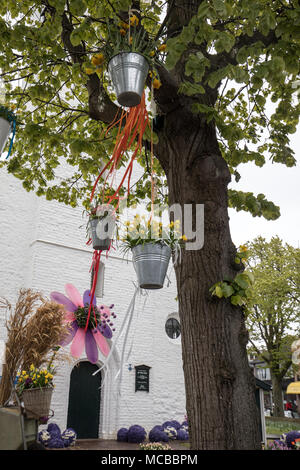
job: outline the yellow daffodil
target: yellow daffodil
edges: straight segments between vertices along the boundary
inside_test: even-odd
[[[125,36],[126,34],[126,30],[122,28],[123,29],[119,29],[121,30],[119,31],[121,35],[121,36]]]
[[[91,63],[96,66],[101,65],[104,63],[105,59],[104,54],[102,53],[97,53],[99,54],[96,54],[92,57],[91,62]]]
[[[158,47],[158,51],[160,52],[164,52],[165,51],[167,46],[165,45],[167,44],[162,44]]]
[[[128,228],[129,227],[131,223],[130,221],[126,221],[125,224]]]
[[[137,26],[139,24],[139,20],[137,16],[136,15],[132,15],[130,18],[130,25],[133,26]]]
[[[150,51],[149,55],[151,56],[149,57],[154,57],[155,55],[155,51]],[[150,71],[150,73],[152,77],[152,73]]]
[[[239,248],[239,252],[246,252],[248,249],[249,248],[245,245],[241,245]]]
[[[129,39],[129,43],[131,46],[133,39],[133,38],[131,35]]]
[[[30,367],[30,371],[33,371],[35,368],[33,364],[31,364]]]
[[[126,22],[120,21],[118,24],[119,28],[121,29],[125,29],[125,30],[129,28],[129,26]]]
[[[24,376],[28,373],[27,372],[23,370],[22,373],[23,377]]]
[[[169,225],[170,228],[173,228],[174,227],[174,223],[172,220],[171,223]]]
[[[184,241],[187,241],[187,239],[186,235],[182,235],[180,238]]]
[[[154,79],[153,82],[153,87],[154,89],[158,89],[160,88],[162,84],[159,79]]]
[[[86,67],[85,72],[87,75],[91,75],[91,74],[95,73],[95,70],[91,68],[87,68]]]

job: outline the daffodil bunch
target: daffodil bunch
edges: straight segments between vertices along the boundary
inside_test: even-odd
[[[32,363],[29,370],[23,370],[18,377],[17,384],[17,390],[20,395],[22,394],[23,390],[38,388],[53,387],[53,383],[54,371],[53,366],[50,365],[46,368],[40,369],[42,368],[36,368]]]
[[[137,214],[132,221],[126,221],[124,225],[123,235],[122,233],[121,241],[124,247],[125,251],[138,245],[142,245],[148,243],[159,243],[168,245],[172,250],[183,243],[188,238],[184,235],[181,235],[181,225],[180,220],[173,221],[166,225],[164,225],[159,221],[155,219],[149,219],[145,216],[141,216]]]
[[[245,245],[241,245],[238,250],[236,254],[235,261],[237,264],[241,263],[245,264],[246,263],[249,256],[249,250],[247,246]]]
[[[172,449],[168,444],[164,444],[160,442],[151,442],[149,443],[141,443],[139,446],[141,450],[151,451],[152,450],[172,450]]]

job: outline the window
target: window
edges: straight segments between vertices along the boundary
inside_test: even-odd
[[[166,321],[165,328],[167,336],[172,339],[177,339],[180,335],[181,332],[180,325],[179,321],[175,318],[171,317]]]

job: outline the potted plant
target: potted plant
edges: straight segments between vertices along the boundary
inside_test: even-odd
[[[127,229],[122,241],[125,251],[131,249],[133,258],[133,264],[137,274],[138,282],[140,287],[146,289],[161,289],[163,286],[172,252],[179,248],[186,239],[185,235],[180,236],[180,221],[172,222],[167,226],[163,227],[162,223],[155,220],[146,220],[146,218],[137,215],[132,222],[126,222],[125,225]]]
[[[116,216],[115,218],[113,207],[108,205],[97,205],[89,211],[89,220],[88,227],[90,236],[92,241],[93,249],[96,250],[107,251],[110,247],[113,234],[115,228]]]
[[[7,157],[8,157],[11,151],[12,146],[15,133],[16,123],[16,118],[14,114],[8,107],[4,105],[0,105],[0,153],[1,155],[5,147],[8,139],[11,132],[13,132]]]
[[[91,64],[87,64],[86,72],[89,74],[96,73],[102,73],[105,62],[114,88],[119,104],[126,107],[132,107],[136,106],[140,103],[149,69],[153,69],[157,54],[164,51],[161,46],[156,49],[156,41],[151,39],[151,33],[147,31],[141,23],[140,19],[134,14],[130,14],[127,21],[120,21],[119,19],[107,21],[106,26],[106,37],[103,38],[103,46],[99,48],[97,53],[92,56]],[[157,75],[156,71],[153,76]]]
[[[53,389],[53,382],[54,368],[50,365],[45,368],[36,368],[32,363],[29,370],[23,370],[19,376],[16,389],[18,394],[23,402],[26,413],[28,417],[40,418],[49,416],[50,407]]]

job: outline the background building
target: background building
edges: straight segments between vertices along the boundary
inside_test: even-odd
[[[172,268],[169,272],[170,283],[166,280],[164,289],[156,291],[147,291],[146,295],[137,298],[134,320],[123,352],[125,330],[120,336],[107,367],[93,377],[93,372],[103,365],[104,357],[100,357],[99,365],[92,366],[84,355],[77,361],[70,356],[68,361],[60,364],[55,379],[56,387],[52,398],[53,420],[62,428],[75,423],[80,437],[92,437],[113,438],[119,428],[137,424],[144,426],[148,432],[155,425],[171,419],[185,420],[185,399],[181,352],[180,331],[176,297],[176,281]],[[75,209],[55,201],[47,201],[23,190],[22,183],[2,169],[0,173],[0,253],[1,257],[0,274],[0,295],[14,305],[20,288],[29,287],[40,291],[48,298],[51,291],[64,292],[65,283],[73,283],[82,293],[90,287],[90,269],[92,258],[92,249],[86,246],[86,220],[82,218],[82,208]],[[122,252],[111,250],[109,257],[101,257],[105,267],[104,293],[100,303],[114,304],[114,311],[117,315],[115,336],[112,340],[112,345],[117,337],[134,293],[136,277],[131,260],[125,258]],[[149,391],[136,391],[136,366],[149,366]],[[0,340],[6,340],[5,317],[0,312]]]

